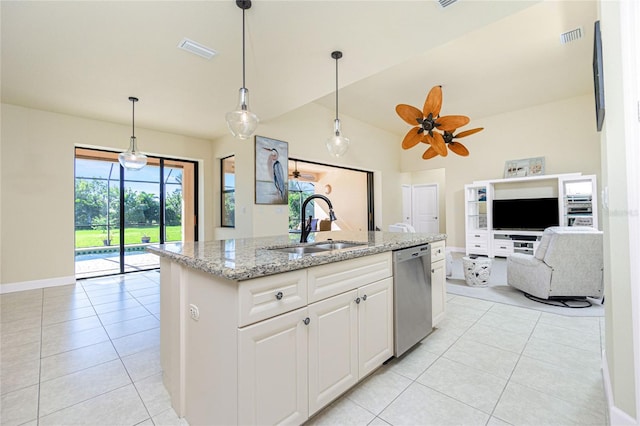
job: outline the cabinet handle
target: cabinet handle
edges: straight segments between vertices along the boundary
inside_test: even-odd
[[[359,304],[361,300],[360,297],[358,297],[355,299],[355,303],[358,304]]]
[[[275,296],[277,300],[281,300],[283,298],[283,294],[280,290]]]
[[[367,295],[366,294],[362,296],[362,300],[365,301],[367,300]]]
[[[308,317],[306,317],[303,321],[304,324],[307,325],[310,323],[310,318]]]
[[[435,273],[435,269],[432,269],[431,272],[434,273]]]

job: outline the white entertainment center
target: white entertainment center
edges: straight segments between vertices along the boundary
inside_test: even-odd
[[[478,181],[465,185],[465,209],[466,255],[484,255],[492,258],[496,256],[505,257],[515,253],[534,254],[543,232],[541,228],[531,229],[526,226],[508,227],[494,227],[494,202],[501,203],[519,202],[526,206],[528,201],[535,203],[557,199],[557,224],[561,226],[592,226],[598,229],[596,175],[583,175],[578,172],[568,174],[546,175]],[[539,215],[542,219],[547,212],[532,210],[531,217],[534,221]],[[549,221],[555,221],[555,206],[554,205],[552,216]],[[511,217],[513,223],[518,223],[518,217]]]

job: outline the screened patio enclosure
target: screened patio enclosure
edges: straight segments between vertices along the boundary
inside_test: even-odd
[[[117,159],[117,153],[81,148],[77,148],[75,164],[75,268],[76,278],[83,278],[153,269],[159,267],[158,257],[146,252],[145,247],[150,244],[178,241],[194,241],[197,234],[195,214],[197,210],[194,197],[197,168],[194,162],[154,157],[149,157],[147,165],[139,171],[130,171],[121,167]]]

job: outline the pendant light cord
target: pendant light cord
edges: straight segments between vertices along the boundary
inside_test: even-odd
[[[134,97],[129,97],[129,99],[132,103],[132,137],[135,137],[135,102],[139,101],[138,100],[138,98]]]
[[[245,9],[242,9],[243,18],[242,27],[242,57],[243,61],[242,62],[243,66],[242,71],[242,88],[246,90],[245,81]]]
[[[339,119],[338,110],[338,59],[340,58],[336,57],[336,109],[336,120]]]

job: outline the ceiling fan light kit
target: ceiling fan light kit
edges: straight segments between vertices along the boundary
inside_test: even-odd
[[[350,144],[350,140],[341,134],[340,122],[338,114],[338,61],[343,55],[341,51],[332,51],[331,56],[336,62],[336,113],[336,117],[334,121],[334,130],[333,135],[326,140],[326,145],[329,152],[334,157],[338,158],[344,155],[348,149]]]
[[[119,162],[126,170],[138,170],[144,167],[147,163],[147,156],[138,150],[137,145],[137,140],[135,136],[135,104],[139,99],[135,97],[130,97],[128,98],[132,103],[132,135],[130,139],[130,144],[128,150],[119,154],[118,157]]]
[[[251,0],[236,0],[236,4],[242,11],[242,86],[239,91],[239,97],[238,104],[235,110],[226,114],[226,121],[229,129],[233,136],[239,139],[248,139],[255,131],[259,122],[258,116],[254,113],[250,111],[248,104],[249,93],[245,83],[245,11],[252,6]]]
[[[440,116],[442,104],[442,87],[438,84],[430,90],[426,98],[422,111],[410,105],[400,104],[396,105],[396,112],[404,121],[413,126],[405,136],[402,142],[402,148],[407,150],[421,143],[430,145],[421,157],[426,160],[440,155],[446,157],[448,153],[447,147],[453,152],[461,156],[469,156],[469,151],[463,144],[454,140],[482,131],[483,127],[464,131],[454,134],[457,128],[467,125],[470,121],[469,117],[461,115]]]

